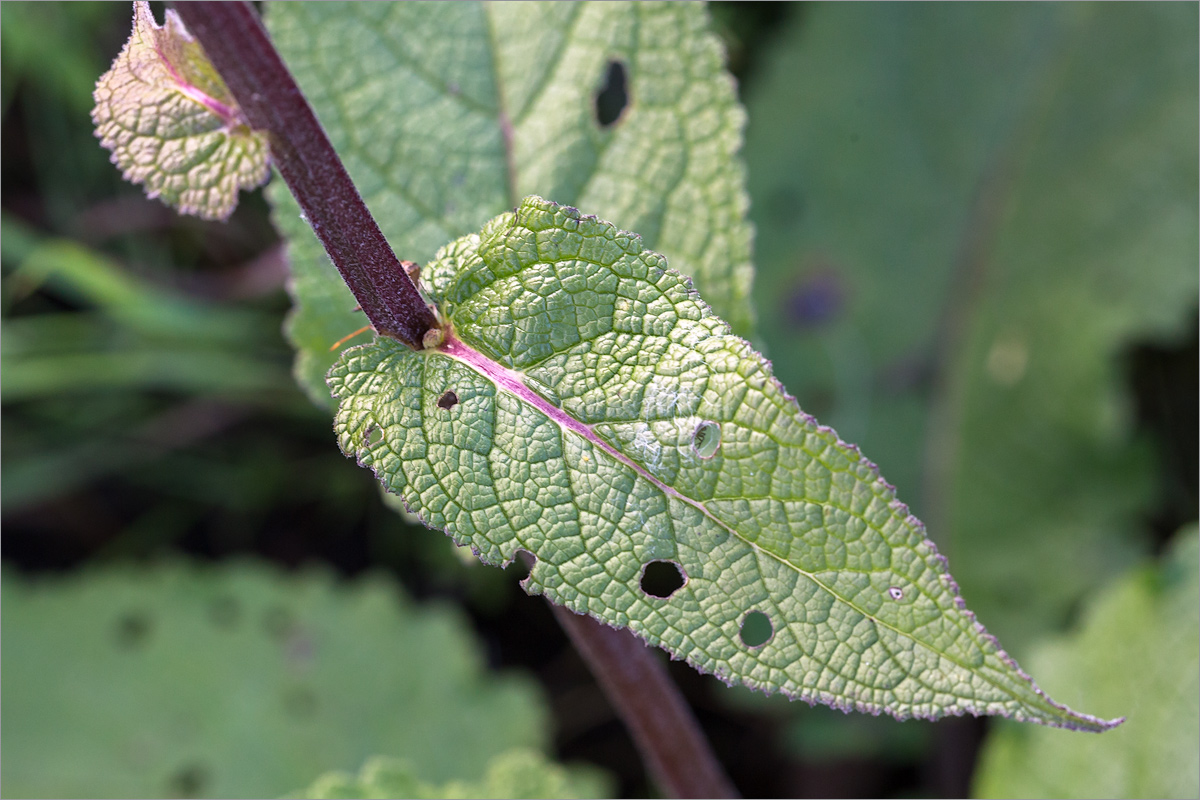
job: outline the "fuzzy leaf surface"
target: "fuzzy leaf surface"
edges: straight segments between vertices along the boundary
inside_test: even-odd
[[[418,353],[388,339],[348,350],[330,372],[329,385],[339,404],[335,425],[341,448],[369,467],[424,520],[497,565],[524,549],[537,557],[525,589],[634,633],[722,679],[848,709],[932,718],[948,714],[999,714],[1053,725],[1101,730],[1113,724],[1070,711],[1043,696],[965,609],[936,549],[873,465],[802,411],[774,378],[769,364],[705,306],[688,282],[632,233],[533,196],[473,234],[448,245],[421,276],[448,325],[444,343]],[[678,566],[685,583],[666,598],[641,590],[643,570],[657,560]],[[766,628],[765,643],[747,645],[749,627]]]
[[[589,3],[415,3],[272,3],[265,16],[270,33],[397,256],[424,264],[447,242],[470,233],[532,193],[581,207],[643,234],[647,246],[663,253],[680,272],[691,275],[738,334],[751,335],[751,229],[746,220],[745,170],[739,157],[745,118],[703,6],[696,4]],[[287,331],[298,350],[296,369],[301,384],[319,404],[330,403],[323,377],[336,358],[329,346],[366,322],[283,185],[269,188],[277,226],[288,240],[296,308]],[[601,126],[595,100],[615,61],[624,66],[629,101],[619,119]]]
[[[147,2],[135,2],[133,33],[109,70],[96,83],[92,116],[98,137],[128,181],[143,184],[149,197],[159,199],[181,212],[209,219],[227,219],[236,205],[239,191],[261,185],[269,175],[269,148],[266,136],[250,129],[224,83],[207,58],[199,42],[192,38],[175,12],[168,9],[164,26],[157,25]]]

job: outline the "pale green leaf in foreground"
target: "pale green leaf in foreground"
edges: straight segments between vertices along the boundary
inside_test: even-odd
[[[1128,712],[1128,723],[1104,737],[1073,737],[1058,731],[1003,725],[986,741],[974,787],[977,797],[1131,797],[1194,798],[1200,795],[1200,591],[1197,529],[1193,526],[1181,531],[1162,562],[1136,569],[1094,599],[1084,615],[1084,622],[1077,634],[1046,642],[1029,659],[1045,683],[1059,686],[1106,710]]]
[[[570,771],[547,760],[544,755],[532,750],[512,750],[496,756],[490,761],[485,775],[477,780],[455,780],[439,784],[430,783],[419,779],[419,770],[405,760],[385,757],[375,757],[367,761],[358,775],[336,772],[324,775],[296,796],[310,798],[416,798],[424,800],[437,800],[441,798],[579,798],[612,796],[612,789],[598,772],[576,768]]]
[[[2,706],[3,795],[7,797],[277,797],[333,769],[355,770],[373,753],[387,752],[419,764],[425,781],[481,777],[491,758],[510,749],[545,747],[546,708],[534,684],[518,676],[489,674],[466,621],[451,608],[414,604],[389,580],[374,575],[345,585],[323,570],[290,575],[245,562],[215,568],[178,565],[110,567],[74,577],[33,582],[5,573],[2,585],[4,674]]]
[[[950,714],[1000,714],[1062,727],[1102,730],[1114,724],[1068,710],[1043,695],[964,608],[943,560],[874,466],[803,412],[772,375],[770,365],[713,313],[662,256],[644,249],[639,236],[533,196],[474,235],[452,242],[423,272],[422,281],[448,324],[443,344],[417,353],[390,339],[347,350],[329,374],[329,385],[339,404],[335,426],[342,449],[370,468],[430,525],[473,547],[486,563],[506,563],[521,549],[537,556],[526,589],[634,633],[724,680],[842,708],[929,718]],[[686,582],[665,599],[641,590],[642,571],[655,560],[677,565]],[[765,629],[765,642],[746,642],[749,628]]]
[[[147,2],[135,2],[133,33],[111,68],[96,84],[92,117],[98,137],[128,181],[143,184],[149,197],[158,198],[182,212],[210,219],[227,219],[236,205],[239,190],[260,186],[269,176],[269,149],[266,136],[250,129],[224,83],[207,58],[199,42],[191,37],[174,11],[167,10],[165,26],[156,24]]]
[[[746,221],[745,169],[739,157],[745,118],[703,5],[640,3],[285,3],[269,4],[265,17],[272,37],[397,256],[425,264],[440,247],[536,194],[581,207],[643,235],[646,245],[665,255],[676,270],[693,277],[717,312],[742,336],[751,336],[751,227]],[[288,241],[296,306],[287,333],[297,350],[298,381],[319,404],[330,403],[323,377],[336,358],[329,346],[367,323],[284,186],[279,182],[267,191],[276,210],[275,223]],[[619,118],[604,127],[596,117],[595,100],[613,62],[625,65],[629,103]]]

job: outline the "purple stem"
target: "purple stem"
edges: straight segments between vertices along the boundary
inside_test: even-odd
[[[272,159],[329,255],[376,331],[421,350],[424,334],[435,325],[435,319],[378,228],[306,100],[277,53],[252,6],[246,2],[180,2],[174,6],[191,34],[198,39],[213,65],[224,80],[250,126],[269,135]]]
[[[307,102],[270,41],[254,9],[247,2],[188,2],[173,4],[189,31],[198,39],[252,128],[269,133],[272,158],[334,263],[378,333],[395,338],[421,350],[424,335],[436,322],[376,225]],[[738,797],[737,793],[717,760],[692,713],[661,664],[647,646],[627,631],[613,629],[552,604],[555,614],[627,725],[655,781],[674,797]]]
[[[735,798],[740,796],[713,752],[690,708],[651,648],[628,630],[611,628],[586,615],[579,615],[551,602],[553,612],[628,728],[652,778],[672,798]]]

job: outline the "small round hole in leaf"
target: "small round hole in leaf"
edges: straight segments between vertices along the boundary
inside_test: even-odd
[[[772,622],[766,614],[758,611],[751,611],[744,616],[741,624],[740,635],[743,643],[752,648],[759,647],[765,644],[772,638],[774,631]]]
[[[692,436],[692,445],[697,455],[703,459],[711,458],[716,454],[721,442],[721,429],[718,423],[710,421],[705,421],[698,425]]]
[[[437,403],[438,407],[446,410],[450,409],[459,403],[459,399],[455,392],[448,390],[438,399]]]
[[[626,69],[620,61],[610,60],[607,65],[604,82],[595,96],[595,112],[597,123],[603,128],[607,128],[617,122],[628,105],[628,93]]]
[[[896,601],[900,601],[904,598],[904,594],[903,590],[896,586],[892,586],[888,588],[888,593],[892,600]]]
[[[660,560],[649,561],[644,567],[640,583],[640,587],[645,594],[655,597],[664,599],[668,598],[686,583],[686,575],[680,565],[674,561]]]

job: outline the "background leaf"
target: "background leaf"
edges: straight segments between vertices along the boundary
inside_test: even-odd
[[[1045,685],[1067,696],[1086,697],[1101,711],[1128,713],[1127,723],[1104,737],[1070,737],[1056,732],[1002,724],[987,742],[974,788],[978,797],[1057,797],[1078,798],[1195,797],[1200,791],[1200,589],[1197,572],[1200,555],[1196,528],[1182,530],[1160,562],[1136,569],[1089,601],[1080,630],[1039,645],[1029,661]]]
[[[398,257],[426,263],[438,248],[472,231],[531,192],[583,207],[645,237],[647,245],[667,256],[673,268],[694,277],[716,310],[744,336],[752,330],[750,242],[743,168],[737,157],[744,118],[703,7],[687,4],[592,3],[554,4],[405,3],[377,5],[279,4],[266,14],[270,33]],[[323,379],[334,358],[328,347],[366,322],[282,185],[270,188],[277,224],[289,242],[297,309],[288,331],[299,351],[297,377],[317,402],[329,403]],[[621,63],[628,89],[624,113],[606,126],[597,117],[596,96],[605,86],[613,63]]]
[[[127,566],[96,570],[76,578],[28,582],[9,572],[3,579],[4,721],[10,733],[3,738],[4,796],[277,796],[329,770],[354,768],[372,753],[386,751],[419,763],[425,780],[479,777],[492,756],[515,746],[542,748],[545,710],[535,688],[515,675],[490,676],[460,614],[444,607],[412,605],[392,582],[376,576],[340,587],[322,570],[291,577],[245,562],[221,568],[174,565],[151,568]]]
[[[1171,340],[1188,320],[1197,296],[1197,55],[1194,6],[1041,5],[1037,6],[814,6],[792,23],[747,100],[751,120],[747,150],[759,234],[757,299],[762,331],[780,379],[809,411],[861,446],[910,502],[948,559],[970,607],[1019,656],[1039,634],[1062,627],[1084,592],[1128,566],[1146,545],[1134,533],[1151,498],[1151,452],[1133,434],[1133,412],[1119,358],[1134,337]]]

